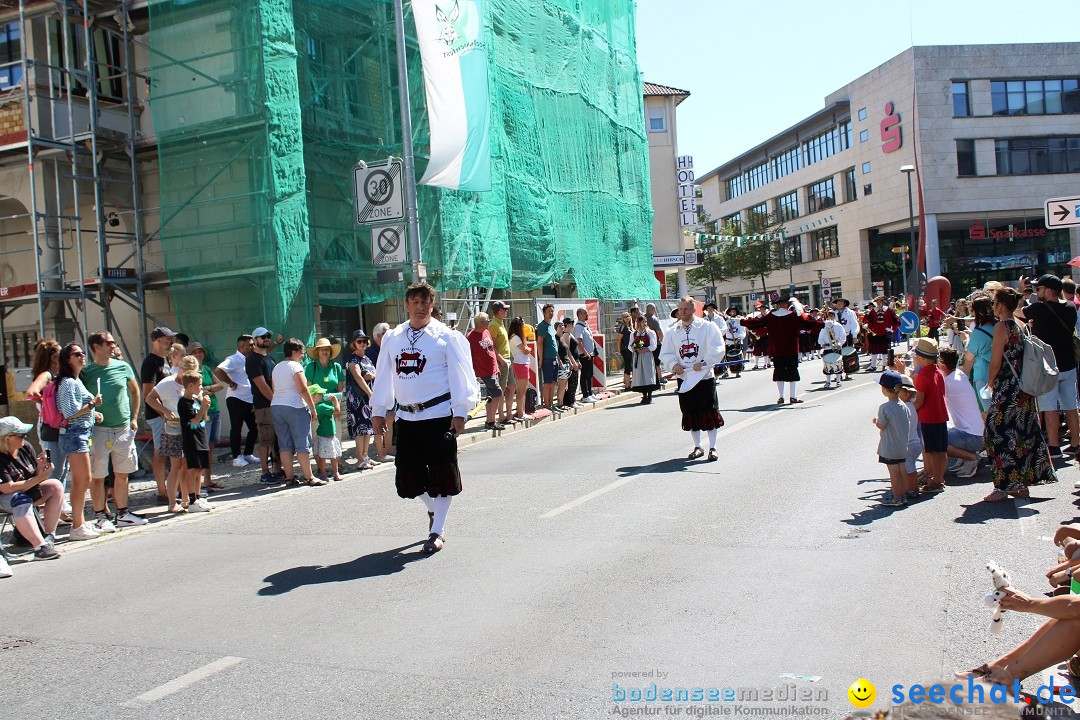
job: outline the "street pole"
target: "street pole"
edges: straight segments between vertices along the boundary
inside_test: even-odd
[[[907,245],[901,245],[892,248],[893,254],[902,254],[902,264],[901,264],[903,284],[905,303],[907,302],[908,290],[906,258],[906,253],[911,248]]]
[[[911,247],[915,247],[914,212],[911,176],[915,169],[914,165],[905,165],[900,168],[907,178],[907,186],[909,201],[909,242]],[[918,312],[918,296],[920,292],[920,284],[918,275],[917,256],[917,251],[912,254],[913,264],[912,269],[915,286],[915,296],[913,299],[914,309]],[[906,279],[906,257],[904,261],[905,273],[905,301],[907,300]]]
[[[402,0],[393,0],[399,84],[399,90],[405,183],[403,187],[407,222],[412,273],[412,282],[419,282],[425,279],[420,273],[422,260],[418,218],[417,192],[413,143],[413,134],[406,53],[404,22],[404,14]]]

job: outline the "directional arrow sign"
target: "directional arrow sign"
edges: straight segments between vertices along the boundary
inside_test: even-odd
[[[1046,201],[1044,207],[1044,216],[1045,224],[1048,229],[1065,227],[1080,226],[1080,196],[1053,198]]]
[[[899,317],[900,332],[906,335],[912,335],[918,330],[920,323],[918,315],[911,311],[904,311]]]

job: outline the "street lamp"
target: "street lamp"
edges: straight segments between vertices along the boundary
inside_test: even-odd
[[[902,274],[905,299],[905,304],[906,304],[908,292],[906,258],[906,253],[910,250],[910,246],[906,245],[901,245],[892,248],[893,254],[902,254]]]
[[[909,202],[909,242],[911,246],[915,246],[914,214],[913,197],[911,178],[912,174],[915,170],[915,165],[904,165],[899,169],[907,176],[907,186]],[[915,284],[915,293],[917,297],[919,293],[919,284],[917,261],[917,253],[912,253],[913,266],[912,271]],[[905,269],[904,273],[905,277],[905,302],[907,299],[907,277],[906,258],[904,261]],[[916,296],[915,301],[915,307],[918,308]]]

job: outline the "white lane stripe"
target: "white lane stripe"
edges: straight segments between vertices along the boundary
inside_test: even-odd
[[[562,513],[575,508],[585,503],[620,487],[633,480],[637,476],[629,476],[601,487],[583,496],[541,515],[538,519],[550,519]],[[717,434],[718,439],[752,426],[765,420],[777,416],[774,411],[769,411],[730,427],[726,427]],[[868,382],[844,388],[821,399],[822,401],[848,391],[876,383]]]
[[[242,657],[227,656],[203,666],[153,689],[122,704],[121,707],[130,708],[142,708],[192,685],[212,675],[244,661]]]

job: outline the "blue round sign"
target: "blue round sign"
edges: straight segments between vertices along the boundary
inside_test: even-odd
[[[899,317],[900,332],[906,335],[911,335],[917,332],[920,323],[918,315],[912,311],[904,311]]]

